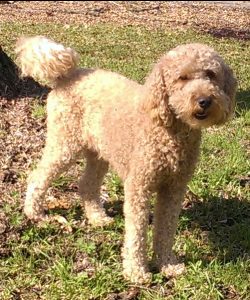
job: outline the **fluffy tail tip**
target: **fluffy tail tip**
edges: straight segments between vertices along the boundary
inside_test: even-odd
[[[54,82],[61,78],[65,78],[76,68],[79,58],[78,54],[72,49],[68,47],[67,48],[60,44],[46,38],[42,36],[36,36],[34,37],[22,37],[17,41],[15,49],[22,73],[22,76],[29,76],[38,79],[53,83]]]

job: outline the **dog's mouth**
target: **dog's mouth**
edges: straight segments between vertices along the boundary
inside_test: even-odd
[[[194,116],[195,118],[199,120],[203,120],[207,118],[208,116],[208,114],[204,112],[197,112],[199,113],[195,113]]]

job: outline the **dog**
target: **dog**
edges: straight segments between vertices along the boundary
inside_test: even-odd
[[[234,110],[237,81],[231,69],[217,52],[209,46],[197,43],[181,45],[167,52],[155,65],[143,85],[114,72],[98,69],[81,69],[77,67],[79,56],[75,51],[42,36],[22,37],[17,43],[16,50],[23,76],[28,76],[49,82],[54,87],[47,98],[47,138],[42,157],[36,168],[29,177],[24,209],[26,216],[36,222],[45,218],[43,203],[46,191],[54,179],[69,168],[77,159],[85,157],[86,161],[85,171],[80,180],[79,189],[88,222],[94,226],[106,226],[113,220],[106,213],[100,201],[100,188],[104,177],[110,165],[123,180],[125,197],[124,204],[125,226],[125,236],[122,254],[123,258],[123,273],[126,279],[136,283],[148,282],[152,276],[148,268],[146,251],[147,239],[147,229],[149,213],[149,200],[152,194],[156,195],[153,225],[153,258],[156,268],[168,277],[175,276],[184,272],[184,265],[177,262],[172,250],[177,223],[187,185],[192,176],[198,159],[202,128],[224,124],[232,115]]]

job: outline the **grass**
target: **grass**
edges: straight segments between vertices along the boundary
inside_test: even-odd
[[[46,117],[46,109],[43,103],[39,103],[38,101],[35,101],[32,108],[32,117],[38,119]]]
[[[14,299],[83,299],[179,299],[207,300],[226,299],[250,299],[250,289],[249,285],[250,275],[250,220],[249,167],[250,79],[249,66],[250,47],[249,43],[230,39],[218,39],[191,31],[184,32],[157,30],[147,30],[141,27],[112,27],[105,25],[87,27],[79,25],[65,27],[53,24],[22,24],[12,22],[1,26],[0,43],[4,50],[14,58],[13,45],[17,37],[23,34],[43,34],[74,48],[81,54],[81,66],[105,68],[119,72],[142,83],[152,65],[163,52],[181,43],[192,42],[201,42],[209,44],[218,50],[235,71],[239,81],[237,112],[232,122],[218,129],[209,129],[204,133],[200,161],[189,187],[194,195],[189,204],[181,213],[175,245],[176,252],[184,258],[188,272],[175,280],[166,281],[160,274],[154,274],[152,285],[135,287],[122,278],[121,252],[124,226],[119,199],[123,197],[122,183],[115,174],[109,173],[104,182],[114,208],[115,223],[107,229],[94,229],[88,226],[73,226],[73,233],[67,233],[54,224],[45,224],[39,228],[26,221],[20,208],[22,195],[13,189],[10,193],[10,197],[15,199],[15,204],[4,203],[2,210],[6,217],[7,229],[2,236],[0,250],[0,296],[1,300]],[[73,180],[71,176],[64,175],[54,183],[54,188],[63,190]],[[39,102],[34,102],[32,113],[33,118],[43,118],[46,113],[43,105]],[[70,223],[74,224],[79,208],[73,206],[66,215]]]

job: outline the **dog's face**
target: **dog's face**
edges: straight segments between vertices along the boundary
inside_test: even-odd
[[[168,97],[168,106],[178,119],[179,118],[193,128],[201,128],[225,123],[233,112],[234,108],[234,100],[236,89],[236,81],[230,68],[226,65],[221,57],[212,49],[204,45],[198,44],[189,44],[180,46],[168,52],[164,58],[160,63],[162,68],[162,74]]]

